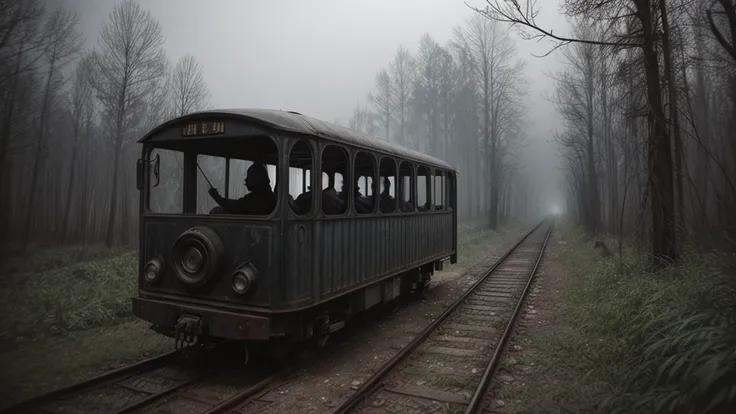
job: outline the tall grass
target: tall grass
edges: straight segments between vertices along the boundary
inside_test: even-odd
[[[734,257],[713,252],[705,253],[689,249],[683,252],[682,263],[677,267],[654,272],[647,271],[649,260],[641,251],[626,249],[621,259],[601,260],[593,251],[590,243],[585,243],[579,231],[567,229],[564,237],[575,247],[561,257],[572,273],[566,294],[565,320],[572,330],[562,340],[562,347],[587,372],[593,372],[597,379],[607,384],[608,393],[597,407],[600,412],[625,413],[727,413],[736,406],[736,292],[733,275],[726,272]]]
[[[57,269],[84,261],[96,260],[119,255],[130,250],[130,248],[108,248],[100,244],[86,246],[72,245],[48,247],[38,246],[31,246],[24,255],[19,246],[11,244],[5,244],[0,250],[0,277],[4,278],[14,275],[28,273],[33,273]]]
[[[137,253],[131,251],[106,258],[76,263],[39,273],[25,273],[8,279],[0,288],[0,313],[4,316],[0,320],[0,342],[4,348],[23,341],[110,324],[130,315],[130,297],[137,285]]]

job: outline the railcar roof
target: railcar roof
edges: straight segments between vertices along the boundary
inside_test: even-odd
[[[197,118],[207,115],[218,115],[230,117],[235,117],[247,122],[253,122],[274,130],[301,133],[346,144],[400,156],[413,160],[452,170],[455,170],[449,163],[436,158],[375,137],[334,124],[323,121],[294,112],[266,109],[217,109],[197,112],[170,120],[155,128],[138,142],[144,142],[163,129],[191,118]]]

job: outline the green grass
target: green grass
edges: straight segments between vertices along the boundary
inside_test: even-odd
[[[6,347],[29,340],[113,324],[130,315],[130,297],[136,288],[137,252],[129,251],[125,253],[115,252],[100,253],[98,259],[74,263],[65,262],[63,266],[53,270],[46,270],[39,273],[25,273],[6,278],[0,289],[0,311],[4,317],[0,321],[0,338]],[[57,250],[50,254],[51,259],[41,261],[46,266],[53,261]]]
[[[465,263],[468,259],[472,260],[482,254],[482,250],[488,248],[489,244],[510,234],[515,234],[526,227],[520,223],[516,222],[508,223],[497,230],[493,230],[483,221],[471,221],[458,223],[458,260],[459,264]],[[456,265],[450,265],[451,268]]]
[[[734,260],[733,256],[687,249],[683,252],[681,265],[653,273],[648,270],[648,258],[641,251],[630,248],[624,250],[623,258],[600,259],[578,229],[561,227],[562,237],[572,248],[561,255],[565,267],[570,273],[564,299],[561,321],[563,326],[547,344],[548,368],[570,381],[557,400],[564,404],[609,413],[715,413],[727,412],[736,406],[736,293],[733,273],[725,271]]]
[[[130,250],[129,248],[111,248],[98,244],[86,246],[75,245],[57,246],[52,247],[30,246],[25,256],[17,245],[7,244],[1,249],[4,253],[0,260],[0,274],[4,279],[9,276],[30,273],[36,273],[51,270],[57,270],[62,267],[73,265],[79,262],[95,260],[116,256]]]

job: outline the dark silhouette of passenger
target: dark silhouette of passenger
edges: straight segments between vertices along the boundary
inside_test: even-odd
[[[393,197],[390,193],[391,182],[390,181],[388,177],[383,177],[382,181],[383,185],[383,190],[380,195],[382,199],[384,198],[388,200],[392,200],[394,198]]]
[[[380,208],[381,212],[386,213],[392,212],[396,209],[397,201],[390,193],[390,189],[391,183],[388,177],[383,177],[382,182],[383,186],[383,190],[380,195]]]
[[[276,205],[277,198],[270,186],[270,180],[265,166],[259,163],[255,163],[248,168],[245,180],[245,184],[250,192],[239,199],[226,199],[222,197],[214,187],[209,190],[209,194],[223,209],[225,213],[234,214],[243,214],[266,215],[272,212]]]

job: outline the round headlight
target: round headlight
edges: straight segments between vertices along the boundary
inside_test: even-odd
[[[236,272],[233,276],[232,285],[235,292],[241,294],[246,292],[249,288],[250,282],[245,274],[241,272]]]
[[[217,276],[222,264],[225,251],[225,247],[217,233],[207,227],[194,227],[181,234],[174,244],[171,259],[172,269],[179,280],[189,287],[198,287],[204,285]]]
[[[252,264],[249,263],[243,266],[242,266],[235,271],[232,276],[232,287],[235,292],[239,294],[244,294],[250,291],[257,280],[258,272]]]
[[[149,283],[153,283],[157,281],[163,273],[164,266],[163,261],[160,257],[156,257],[148,262],[144,268],[144,276],[145,280]]]

